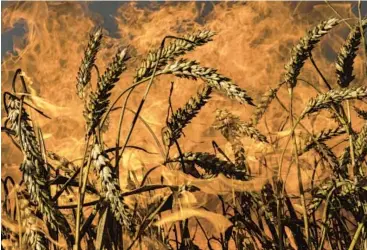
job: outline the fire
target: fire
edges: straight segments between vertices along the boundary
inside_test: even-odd
[[[357,17],[351,10],[352,3],[333,4],[334,10],[325,4],[310,3],[256,2],[200,2],[150,3],[143,7],[137,2],[125,2],[117,9],[113,19],[117,26],[117,34],[111,34],[104,29],[104,38],[96,63],[102,74],[118,48],[128,46],[132,56],[127,69],[114,89],[111,100],[115,99],[119,93],[132,84],[136,67],[150,50],[156,49],[166,35],[179,36],[198,29],[209,29],[217,33],[212,42],[189,53],[184,58],[195,58],[204,66],[215,68],[222,74],[229,77],[252,96],[256,102],[265,91],[278,84],[283,76],[284,66],[289,59],[290,50],[312,25],[337,13],[348,21]],[[14,37],[13,53],[9,52],[2,58],[2,91],[9,91],[14,73],[18,68],[22,69],[34,105],[52,118],[47,119],[32,111],[32,117],[42,129],[47,149],[70,159],[80,158],[83,154],[85,139],[85,122],[83,115],[84,104],[76,94],[76,76],[88,38],[88,33],[96,26],[104,26],[102,18],[88,8],[89,3],[69,2],[16,2],[2,9],[3,32],[11,29],[18,23],[24,24],[25,30],[24,37]],[[216,141],[229,157],[233,156],[230,145],[220,134],[211,128],[217,108],[225,107],[244,120],[249,120],[254,109],[247,105],[241,105],[216,93],[195,119],[185,130],[181,145],[183,151],[213,152],[212,141]],[[210,180],[196,180],[174,170],[164,170],[163,166],[157,172],[164,173],[153,177],[158,181],[162,174],[168,183],[179,183],[194,184],[202,188],[206,194],[204,199],[199,201],[197,197],[184,197],[186,204],[191,204],[210,202],[211,195],[238,190],[260,190],[263,184],[272,177],[270,173],[260,172],[257,165],[260,154],[281,154],[268,146],[246,139],[243,143],[256,181],[250,182],[245,186],[240,183],[229,183],[221,177]],[[141,115],[155,135],[161,141],[161,131],[165,124],[170,86],[170,81],[175,82],[172,97],[174,111],[181,106],[195,93],[202,83],[170,76],[161,76],[156,78]],[[127,148],[121,163],[122,188],[126,186],[127,170],[136,172],[138,181],[142,180],[144,171],[164,161],[149,129],[139,120],[129,145],[142,147],[152,154]],[[336,81],[334,63],[336,55],[348,31],[346,25],[341,24],[317,46],[313,53],[314,59],[332,83]],[[266,115],[267,127],[262,122],[258,127],[264,134],[286,138],[290,132],[290,127],[277,131],[287,117],[275,100]],[[2,134],[2,176],[9,174],[7,164],[19,164],[23,158],[7,137]],[[299,114],[307,102],[309,97],[318,94],[305,83],[300,82],[295,93],[295,112]],[[116,109],[109,119],[109,132],[104,134],[105,144],[115,145],[120,110]],[[315,72],[311,64],[307,62],[300,77],[325,90],[324,82]],[[208,218],[214,216],[208,212],[185,208],[186,214],[179,213],[168,216],[160,225],[193,215]],[[305,123],[316,128],[325,128],[334,123],[326,113],[321,113],[318,121]],[[127,106],[135,111],[144,92],[145,87],[138,87]],[[358,56],[355,61],[356,82],[362,82],[365,73],[362,58]],[[132,112],[127,112],[122,131],[121,143],[125,138],[133,116]],[[289,192],[298,192],[295,186],[296,172],[295,167],[289,174]],[[288,92],[284,89],[277,95],[288,108]],[[96,72],[92,71],[92,83],[96,81]],[[230,225],[229,221],[224,221],[221,227]],[[277,167],[275,159],[270,167]],[[297,138],[303,137],[296,131]]]

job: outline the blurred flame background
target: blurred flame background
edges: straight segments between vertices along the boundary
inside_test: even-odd
[[[208,29],[218,32],[213,41],[184,56],[198,61],[204,66],[216,68],[220,73],[233,79],[241,88],[246,89],[256,102],[265,91],[274,86],[281,80],[292,47],[313,25],[332,16],[346,18],[348,23],[355,23],[358,2],[345,2],[331,3],[333,8],[324,2],[92,2],[16,2],[2,3],[2,39],[7,38],[13,45],[10,51],[3,51],[1,72],[2,92],[11,90],[11,79],[18,67],[25,71],[27,82],[37,97],[33,99],[37,106],[53,119],[48,120],[32,111],[32,117],[42,129],[48,150],[55,152],[69,159],[81,158],[84,145],[85,123],[82,115],[83,103],[77,96],[75,86],[77,73],[88,38],[88,33],[96,26],[103,26],[105,35],[96,63],[102,73],[120,46],[129,46],[133,57],[128,64],[128,69],[122,76],[114,90],[111,100],[115,99],[116,95],[132,83],[136,68],[149,50],[157,48],[165,35],[180,35],[200,29]],[[210,127],[215,118],[214,110],[225,107],[246,121],[254,110],[251,106],[238,104],[217,93],[185,130],[185,137],[179,140],[183,151],[213,151],[211,144],[213,139],[231,156],[230,146],[220,134]],[[174,82],[173,104],[174,110],[183,105],[196,91],[202,83],[166,76],[155,78],[153,87],[141,115],[148,123],[159,138],[164,125],[167,111],[170,82]],[[338,51],[349,31],[345,24],[341,23],[317,45],[313,53],[314,59],[335,88],[335,62]],[[2,133],[2,176],[19,174],[18,167],[23,158],[21,154],[11,143],[8,137]],[[122,169],[136,170],[149,168],[163,161],[159,155],[149,155],[143,152],[128,150],[124,155]],[[245,138],[244,143],[253,173],[265,180],[264,170],[259,170],[261,155],[273,152],[271,148]],[[159,152],[151,136],[140,121],[134,131],[130,145],[143,146],[148,151]],[[275,134],[287,115],[274,101],[267,113],[266,119],[270,132]],[[295,91],[296,112],[300,112],[310,97],[315,96],[317,92],[300,82]],[[300,77],[306,79],[325,90],[322,80],[317,74],[310,63],[306,62]],[[361,48],[355,62],[355,84],[366,84]],[[108,145],[114,145],[117,129],[119,112],[114,112],[110,120],[110,126],[105,138]],[[327,113],[321,113],[317,120],[304,122],[318,131],[333,124]],[[127,106],[135,110],[143,94],[144,87],[138,87]],[[278,96],[287,105],[288,93],[282,88]],[[132,117],[129,112],[123,130],[123,140]],[[268,136],[262,119],[258,128]],[[289,182],[289,192],[297,192],[296,186]],[[14,29],[22,30],[22,35],[12,36]],[[254,188],[262,187],[256,176]],[[269,166],[276,164],[276,157],[273,162],[268,162]],[[221,189],[214,183],[211,187]],[[92,83],[97,79],[93,74]],[[2,119],[5,114],[2,108]]]

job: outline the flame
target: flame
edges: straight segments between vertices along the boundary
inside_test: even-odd
[[[215,233],[224,233],[227,228],[233,224],[227,219],[227,218],[222,215],[215,213],[202,209],[181,209],[178,211],[165,216],[155,224],[158,226],[164,225],[166,223],[172,223],[176,221],[183,220],[184,220],[191,217],[195,217],[203,218],[209,221],[213,227]]]

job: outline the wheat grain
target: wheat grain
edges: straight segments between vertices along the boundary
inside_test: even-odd
[[[297,78],[300,73],[300,71],[304,64],[306,59],[309,57],[310,53],[323,36],[330,30],[339,23],[339,20],[335,18],[331,18],[330,20],[324,21],[320,23],[310,31],[301,39],[297,45],[292,48],[291,57],[290,61],[285,66],[286,72],[284,78],[284,80],[290,88],[294,88],[296,86]]]
[[[314,147],[315,151],[319,154],[321,158],[323,158],[327,161],[329,162],[331,169],[335,172],[333,173],[338,174],[344,177],[346,177],[346,173],[340,171],[339,166],[339,162],[337,158],[330,148],[323,142],[318,142]]]
[[[87,46],[84,53],[84,58],[83,58],[78,72],[77,79],[77,85],[76,83],[77,92],[78,96],[82,99],[84,99],[85,95],[85,89],[88,84],[89,84],[91,77],[91,70],[95,62],[97,52],[98,52],[101,43],[102,35],[102,29],[96,29],[91,35],[90,33],[90,38]]]
[[[107,109],[110,102],[109,99],[111,92],[123,71],[127,68],[125,64],[128,59],[127,52],[127,48],[119,50],[113,59],[113,61],[108,67],[102,76],[98,80],[97,85],[97,89],[95,92],[91,92],[89,96],[89,100],[85,107],[84,114],[87,124],[87,128],[88,134],[91,134],[95,128],[99,125],[100,120],[105,113]]]
[[[37,202],[39,211],[44,215],[51,226],[55,231],[58,227],[67,240],[69,245],[73,245],[73,239],[70,227],[67,221],[61,212],[55,208],[55,204],[51,201],[49,188],[47,184],[48,177],[48,173],[45,167],[45,163],[42,156],[33,128],[30,124],[30,119],[24,108],[20,106],[20,101],[14,96],[9,97],[8,110],[8,120],[10,123],[11,129],[15,132],[21,146],[24,155],[24,159],[20,167],[23,174],[23,178],[29,192],[33,201]],[[20,115],[20,125],[18,121]],[[20,136],[18,133],[20,131]]]
[[[305,117],[305,115],[320,111],[322,109],[329,108],[333,105],[339,105],[342,101],[356,99],[362,99],[367,97],[367,89],[366,85],[361,87],[355,88],[351,88],[336,90],[331,90],[325,93],[321,94],[314,98],[311,98],[308,103],[306,108],[303,112],[300,117],[301,118]]]
[[[206,173],[212,176],[216,176],[220,173],[230,178],[234,178],[244,180],[248,178],[246,172],[240,169],[237,169],[235,165],[229,162],[222,160],[211,154],[203,152],[189,152],[182,155],[182,160],[187,163],[194,163],[200,167],[205,170]],[[181,162],[181,157],[176,157],[176,158],[168,160],[168,162]]]
[[[213,127],[221,132],[224,137],[231,143],[232,150],[234,154],[236,167],[248,171],[246,160],[246,156],[244,148],[242,143],[240,139],[239,130],[240,122],[239,118],[231,114],[226,110],[219,110],[219,108],[216,112],[216,120]]]
[[[250,96],[242,89],[230,79],[218,73],[216,69],[204,67],[201,67],[198,62],[194,61],[189,61],[185,59],[181,59],[179,60],[167,65],[160,71],[156,74],[172,74],[179,77],[187,78],[195,80],[200,79],[204,80],[209,86],[218,90],[222,92],[232,99],[236,100],[242,104],[246,103],[250,105],[254,105]]]
[[[197,47],[205,44],[212,40],[212,38],[215,34],[214,32],[206,30],[198,31],[194,33],[185,35],[183,38],[189,41],[187,41],[180,39],[176,39],[167,46],[162,50],[161,55],[157,69],[159,70],[171,60],[173,60],[177,57],[183,55],[187,52],[193,50]],[[146,60],[142,62],[141,66],[137,69],[134,81],[137,82],[143,79],[152,75],[154,67],[157,63],[159,54],[159,50],[149,52]]]
[[[100,145],[95,144],[91,152],[93,164],[98,172],[100,178],[102,190],[106,200],[109,204],[109,206],[115,218],[119,223],[127,228],[131,231],[133,226],[131,214],[127,205],[123,201],[120,195],[121,190],[116,177],[112,169],[108,156],[102,152]]]
[[[227,110],[223,110],[217,109],[216,121],[213,126],[213,127],[221,132],[225,138],[236,138],[246,136],[254,139],[261,142],[268,143],[266,137],[260,133],[260,131],[255,128],[251,123],[246,123],[241,121],[239,117],[232,114]]]
[[[356,24],[353,28],[349,34],[345,42],[341,48],[337,58],[336,65],[337,83],[341,88],[345,88],[349,86],[350,82],[354,80],[355,76],[353,74],[353,65],[356,55],[361,39],[361,32],[359,24]],[[367,25],[367,19],[362,21],[362,26],[364,30]]]
[[[196,96],[190,98],[183,108],[180,108],[175,112],[167,123],[167,129],[164,133],[165,143],[168,147],[169,146],[173,145],[175,141],[179,139],[182,133],[183,128],[185,128],[198,113],[201,109],[207,102],[210,97],[211,91],[211,87],[205,86],[201,92],[198,92]]]
[[[337,136],[344,134],[346,132],[344,128],[342,127],[336,127],[338,128],[331,129],[327,129],[322,131],[318,134],[316,136],[310,137],[306,140],[304,148],[298,153],[301,154],[302,154],[310,150],[316,146],[318,144],[314,141],[320,142],[320,143],[330,139]]]
[[[275,98],[278,91],[283,84],[283,82],[279,84],[274,89],[272,88],[265,93],[261,98],[259,103],[256,106],[256,108],[253,114],[253,116],[252,120],[254,125],[257,125],[259,121],[265,113],[270,104],[274,98]]]
[[[308,206],[308,214],[312,214],[319,208],[323,201],[325,201],[328,194],[334,187],[335,186],[333,182],[331,181],[329,181],[321,185],[314,190],[312,192],[312,199]]]
[[[354,107],[354,109],[357,113],[359,117],[365,120],[367,120],[367,111],[365,110],[360,109],[356,107]]]
[[[232,150],[234,154],[235,160],[235,164],[238,169],[242,169],[248,171],[246,172],[250,173],[248,168],[246,160],[246,156],[243,144],[242,143],[239,139],[233,139],[233,140],[231,143]]]
[[[367,122],[365,122],[364,125],[358,135],[357,139],[356,139],[354,144],[355,150],[355,155],[356,165],[358,165],[359,166],[364,160],[367,154]]]
[[[18,207],[20,214],[20,223],[22,227],[25,231],[22,240],[22,245],[29,247],[26,249],[44,250],[48,249],[48,242],[44,234],[41,230],[36,230],[40,227],[37,224],[37,218],[29,205],[28,200],[20,198],[18,203],[19,207]]]

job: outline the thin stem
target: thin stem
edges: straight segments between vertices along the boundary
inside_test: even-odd
[[[349,137],[350,154],[351,158],[353,172],[354,178],[357,178],[358,174],[358,170],[356,167],[355,160],[354,145],[353,140],[353,136],[354,136],[351,129],[352,126],[351,121],[351,117],[349,100],[348,99],[346,103],[347,107],[347,114],[348,122],[347,126],[346,126]]]
[[[19,203],[18,194],[19,193],[15,192],[15,198],[17,213],[17,217],[19,229],[19,249],[23,249],[22,246],[22,241],[23,243],[22,236],[22,230],[21,219],[20,208]]]
[[[149,80],[152,79],[152,76],[150,76],[145,78],[133,84],[121,92],[115,100],[110,106],[106,112],[106,113],[101,121],[100,126],[101,127],[103,127],[104,123],[105,123],[107,118],[109,114],[115,107],[115,106],[120,99],[125,94],[130,90],[135,88],[136,87]],[[157,76],[158,76],[164,73],[158,72],[154,75]]]
[[[324,243],[327,230],[328,224],[327,225],[328,214],[329,204],[331,196],[333,193],[335,189],[335,187],[333,187],[331,191],[328,193],[323,214],[322,232],[321,241],[318,250],[322,250],[323,248]]]
[[[126,138],[120,154],[120,158],[124,152],[125,149],[131,136],[137,120],[142,109],[149,93],[151,87],[153,83],[153,79],[155,78],[157,69],[158,67],[159,61],[161,58],[162,54],[162,50],[163,50],[166,38],[172,38],[170,37],[165,37],[162,41],[159,51],[157,61],[153,71],[149,82],[144,95],[140,103],[132,122],[127,136]]]
[[[364,74],[366,77],[367,73],[367,53],[366,42],[364,34],[364,30],[362,25],[362,21],[361,4],[362,4],[361,0],[359,0],[358,3],[358,11],[359,25],[361,36],[362,43],[363,49],[363,56],[365,65],[364,70],[365,72]]]
[[[134,90],[136,88],[132,88],[127,95],[127,96],[125,99],[124,105],[123,106],[121,110],[118,127],[118,131],[116,141],[115,160],[115,167],[116,175],[119,176],[119,167],[120,156],[119,152],[120,140],[122,128],[122,123],[124,116],[127,104],[128,101],[130,96]]]
[[[358,240],[363,228],[367,218],[366,214],[363,218],[362,223],[361,221],[358,225],[358,227],[355,233],[352,241],[348,249],[349,250],[353,250]]]
[[[87,179],[88,175],[91,158],[91,154],[89,154],[87,171],[86,176],[87,177],[83,178],[83,171],[84,163],[86,156],[88,152],[88,149],[90,137],[88,136],[86,144],[86,147],[82,163],[80,170],[79,189],[79,193],[78,191],[79,197],[77,206],[76,217],[76,225],[75,232],[76,230],[75,243],[75,249],[78,250],[80,249],[80,228],[81,212],[83,204],[84,198],[85,189],[84,180]]]
[[[69,204],[67,205],[61,205],[57,206],[57,209],[73,209],[77,208],[78,204]],[[95,200],[89,202],[83,203],[82,207],[86,207],[98,204],[101,200],[99,199]]]
[[[291,136],[293,141],[293,145],[295,157],[296,167],[297,165],[297,172],[299,189],[303,211],[303,217],[305,228],[305,234],[308,246],[310,247],[309,226],[308,220],[307,213],[305,198],[301,172],[298,155],[298,150],[297,145],[296,138],[294,134],[294,131],[292,131]],[[291,126],[292,127],[294,126],[293,113],[293,88],[289,88],[290,100],[290,111],[289,109]]]
[[[346,19],[342,19],[344,18],[339,14],[340,13],[336,11],[334,7],[332,7],[332,5],[326,0],[325,0],[326,4],[334,11],[337,16],[338,14],[338,17],[350,28],[348,29],[352,29],[351,25],[347,22],[346,23]]]
[[[329,90],[331,90],[332,89],[330,85],[320,70],[313,59],[312,55],[310,52],[309,57],[314,67],[322,79]]]

